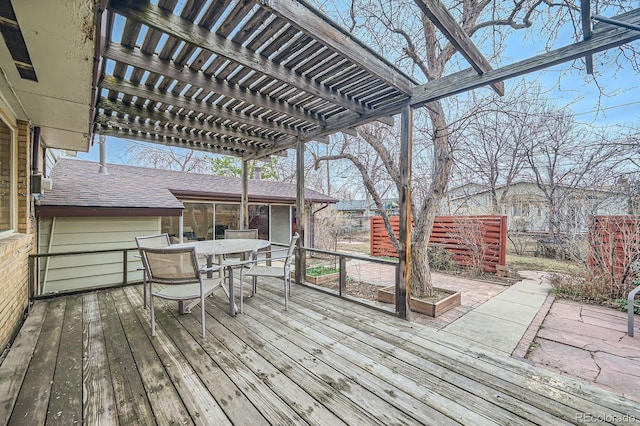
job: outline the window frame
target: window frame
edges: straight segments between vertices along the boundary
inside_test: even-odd
[[[8,128],[9,134],[9,160],[10,164],[9,179],[9,228],[5,230],[0,230],[0,239],[1,239],[14,234],[17,232],[18,221],[17,214],[18,209],[17,190],[18,175],[17,158],[17,128],[15,124],[10,121],[2,109],[0,107],[0,123]]]

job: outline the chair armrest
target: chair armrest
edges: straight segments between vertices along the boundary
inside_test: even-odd
[[[199,271],[202,272],[213,272],[217,271],[221,269],[221,266],[216,264],[215,264],[210,267],[208,267],[205,265],[200,266]]]
[[[287,256],[280,256],[278,257],[274,257],[262,259],[256,259],[243,262],[239,262],[232,265],[227,266],[238,267],[251,266],[256,264],[259,263],[264,263],[272,261],[283,260],[287,259],[289,257]]]

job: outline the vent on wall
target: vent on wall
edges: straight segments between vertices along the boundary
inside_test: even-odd
[[[38,80],[23,36],[16,17],[10,0],[0,0],[0,31],[10,52],[21,78],[31,80],[37,82]]]
[[[48,178],[44,178],[41,174],[33,174],[31,177],[31,192],[34,194],[42,194],[46,190],[52,190],[52,180]]]

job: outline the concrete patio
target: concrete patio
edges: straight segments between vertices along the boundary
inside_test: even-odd
[[[632,337],[627,336],[626,313],[610,308],[557,299],[550,308],[527,356],[528,360],[539,366],[543,366],[559,373],[572,376],[597,385],[634,400],[640,401],[640,336]],[[636,329],[640,323],[640,317],[636,316]]]

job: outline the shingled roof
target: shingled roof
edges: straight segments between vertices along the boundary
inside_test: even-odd
[[[241,178],[236,178],[154,169],[134,166],[113,164],[107,164],[108,175],[99,173],[100,163],[71,159],[60,159],[52,171],[53,190],[46,191],[37,208],[37,215],[43,217],[64,215],[69,216],[81,216],[85,214],[102,212],[108,215],[144,216],[149,215],[179,215],[184,206],[179,199],[199,199],[240,202]],[[279,202],[292,204],[296,202],[296,184],[250,179],[248,190],[249,202]],[[318,203],[334,203],[339,201],[307,188],[304,193],[307,201]]]

